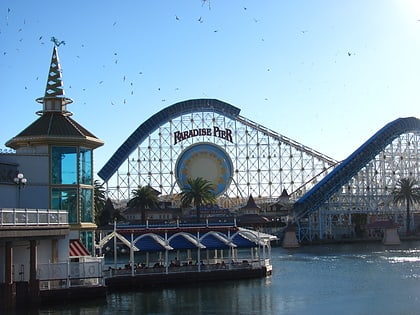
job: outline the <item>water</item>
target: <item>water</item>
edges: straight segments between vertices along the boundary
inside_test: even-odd
[[[60,315],[81,315],[112,314],[123,315],[152,314],[156,315],[201,314],[277,314],[390,314],[407,315],[420,313],[420,241],[389,247],[379,243],[307,246],[291,250],[276,247],[272,249],[273,275],[267,278],[208,284],[198,286],[157,289],[145,292],[113,293],[101,300],[44,308],[25,314]]]

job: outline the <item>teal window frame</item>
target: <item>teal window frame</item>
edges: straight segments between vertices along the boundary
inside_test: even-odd
[[[93,191],[92,189],[82,188],[81,191],[81,201],[80,205],[81,211],[81,222],[87,222],[92,223],[93,221]]]
[[[93,154],[91,149],[84,148],[80,148],[79,159],[79,178],[80,184],[91,185],[93,184],[92,175],[92,158]]]
[[[79,197],[78,195],[78,191],[76,187],[72,188],[68,187],[65,188],[61,187],[53,187],[51,191],[51,208],[58,210],[68,210],[68,221],[70,224],[74,224],[78,223],[78,201]]]
[[[65,146],[53,146],[51,154],[51,184],[78,184],[77,168],[78,152],[77,147]]]

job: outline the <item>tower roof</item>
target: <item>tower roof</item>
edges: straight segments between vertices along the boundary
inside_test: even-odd
[[[289,194],[288,194],[286,189],[284,188],[280,196],[280,198],[287,198],[288,199],[289,198]]]
[[[7,142],[6,146],[17,149],[23,146],[46,144],[60,144],[81,145],[93,149],[103,145],[103,141],[96,137],[90,132],[70,117],[73,114],[67,110],[67,105],[74,101],[69,98],[65,97],[61,72],[61,67],[59,62],[57,46],[54,45],[45,93],[43,97],[36,99],[37,102],[43,104],[43,109],[37,113],[40,117],[16,136]]]
[[[260,207],[256,205],[254,198],[250,195],[246,205],[241,208],[242,209],[260,209]]]
[[[72,103],[74,101],[72,99],[65,97],[64,84],[62,78],[62,73],[58,55],[58,50],[56,45],[54,45],[51,60],[45,92],[44,97],[39,97],[36,101],[43,104],[43,110],[37,112],[38,115],[42,115],[49,112],[60,112],[64,115],[72,115],[72,113],[67,111],[67,105]]]

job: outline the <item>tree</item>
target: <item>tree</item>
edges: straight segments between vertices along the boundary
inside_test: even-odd
[[[98,180],[94,180],[94,206],[95,222],[98,226],[102,226],[104,224],[101,224],[103,220],[99,219],[103,216],[103,211],[106,203],[105,190],[102,182],[102,185]]]
[[[99,227],[105,226],[109,224],[112,224],[115,220],[118,221],[123,221],[124,219],[123,217],[118,210],[115,209],[111,199],[108,198],[106,201],[104,206],[98,216],[96,217],[95,222]]]
[[[406,207],[406,234],[408,235],[410,231],[410,205],[413,205],[415,203],[420,203],[420,189],[418,181],[412,178],[403,178],[398,180],[396,185],[392,192],[393,198],[394,203],[401,203],[401,204],[405,203]]]
[[[217,200],[214,191],[214,187],[211,182],[200,177],[193,179],[189,178],[186,183],[184,187],[181,188],[182,190],[180,194],[182,207],[190,206],[192,203],[196,209],[197,222],[200,222],[200,206],[206,203],[213,203]]]
[[[127,206],[131,208],[139,208],[141,211],[141,218],[142,224],[146,224],[146,209],[148,208],[150,209],[158,205],[158,199],[156,194],[154,190],[149,186],[139,186],[139,189],[133,190],[132,194],[133,198],[128,201]]]

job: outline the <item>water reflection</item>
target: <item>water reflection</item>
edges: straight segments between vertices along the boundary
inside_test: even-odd
[[[396,247],[386,247],[379,243],[301,247],[295,250],[287,250],[280,248],[273,248],[272,253],[274,274],[268,278],[215,283],[202,285],[182,286],[164,289],[155,289],[142,292],[110,293],[105,300],[94,301],[49,307],[18,314],[36,315],[93,315],[100,314],[125,315],[152,314],[156,315],[201,314],[266,314],[330,314],[334,313],[345,314],[417,314],[420,307],[420,242],[409,242]]]
[[[203,287],[198,286],[186,287],[178,287],[169,289],[148,291],[147,292],[112,294],[109,298],[109,304],[116,308],[119,314],[227,314],[227,310],[229,314],[253,314],[251,310],[259,310],[254,312],[258,315],[262,311],[271,309],[271,296],[260,288],[270,284],[271,279],[258,279],[254,280],[235,282],[227,282],[215,284],[210,284]]]

